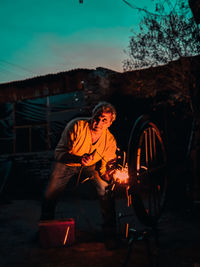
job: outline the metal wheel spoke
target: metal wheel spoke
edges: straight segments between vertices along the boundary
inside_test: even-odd
[[[129,144],[128,159],[128,163],[130,182],[130,187],[132,186],[137,193],[139,200],[140,208],[136,208],[138,215],[143,223],[149,224],[153,221],[160,216],[162,210],[165,197],[166,185],[166,169],[167,165],[166,160],[166,155],[163,141],[161,137],[160,131],[158,130],[157,126],[144,116],[141,116],[136,122],[134,126],[130,137]],[[140,212],[143,206],[144,210]]]

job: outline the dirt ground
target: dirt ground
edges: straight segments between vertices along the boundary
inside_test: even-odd
[[[94,266],[98,267],[103,266],[139,266],[147,266],[176,267],[180,266],[187,267],[200,267],[200,210],[197,206],[189,210],[179,210],[172,211],[168,209],[164,213],[158,225],[159,231],[159,246],[156,246],[155,241],[151,234],[148,239],[150,247],[150,254],[148,254],[147,243],[143,240],[139,240],[133,241],[130,246],[124,236],[123,227],[124,222],[120,222],[118,226],[123,243],[122,247],[115,250],[106,250],[103,241],[101,230],[101,216],[97,200],[76,199],[70,198],[60,202],[57,213],[58,217],[73,217],[75,220],[75,233],[76,239],[74,244],[69,247],[47,248],[41,248],[39,243],[33,238],[38,229],[38,224],[40,213],[40,200],[21,199],[13,200],[8,204],[5,203],[0,205],[0,238],[1,242],[0,255],[0,267],[31,267],[36,266],[40,267],[85,266]],[[131,222],[137,231],[143,230],[143,226],[140,225],[134,215],[131,215]],[[122,199],[117,200],[117,214],[123,210],[125,205]],[[130,258],[127,258],[128,248],[130,251]]]

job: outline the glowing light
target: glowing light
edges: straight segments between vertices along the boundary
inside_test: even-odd
[[[115,185],[114,183],[111,189],[111,191],[113,191],[115,187]]]
[[[87,178],[85,179],[81,182],[82,184],[86,182],[86,181],[90,179],[91,178]]]
[[[128,173],[128,169],[127,167],[123,167],[125,168],[115,170],[114,174],[113,175],[113,179],[117,182],[121,184],[124,183],[128,183],[129,176]]]
[[[63,244],[64,246],[67,240],[70,227],[68,225],[66,232]]]
[[[127,205],[128,207],[131,206],[132,202],[132,200],[131,195],[128,195],[127,201],[128,201]]]
[[[141,152],[141,148],[138,148],[137,153],[137,171],[139,171],[140,167],[140,158]]]
[[[129,226],[128,222],[126,225],[126,238],[128,238]]]

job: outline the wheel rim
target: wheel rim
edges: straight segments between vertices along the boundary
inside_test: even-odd
[[[136,214],[141,222],[146,225],[151,225],[157,221],[161,214],[164,204],[165,199],[167,182],[166,169],[167,162],[165,149],[161,134],[157,126],[146,117],[142,116],[135,124],[132,131],[129,142],[128,159],[128,163],[130,182],[130,191],[132,196],[133,202],[133,206],[135,210]]]

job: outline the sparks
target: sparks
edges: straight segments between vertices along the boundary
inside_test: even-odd
[[[128,167],[126,167],[128,166],[124,167],[121,169],[119,169],[115,170],[114,174],[113,175],[114,180],[119,183],[121,184],[128,183],[129,176],[128,175]]]

